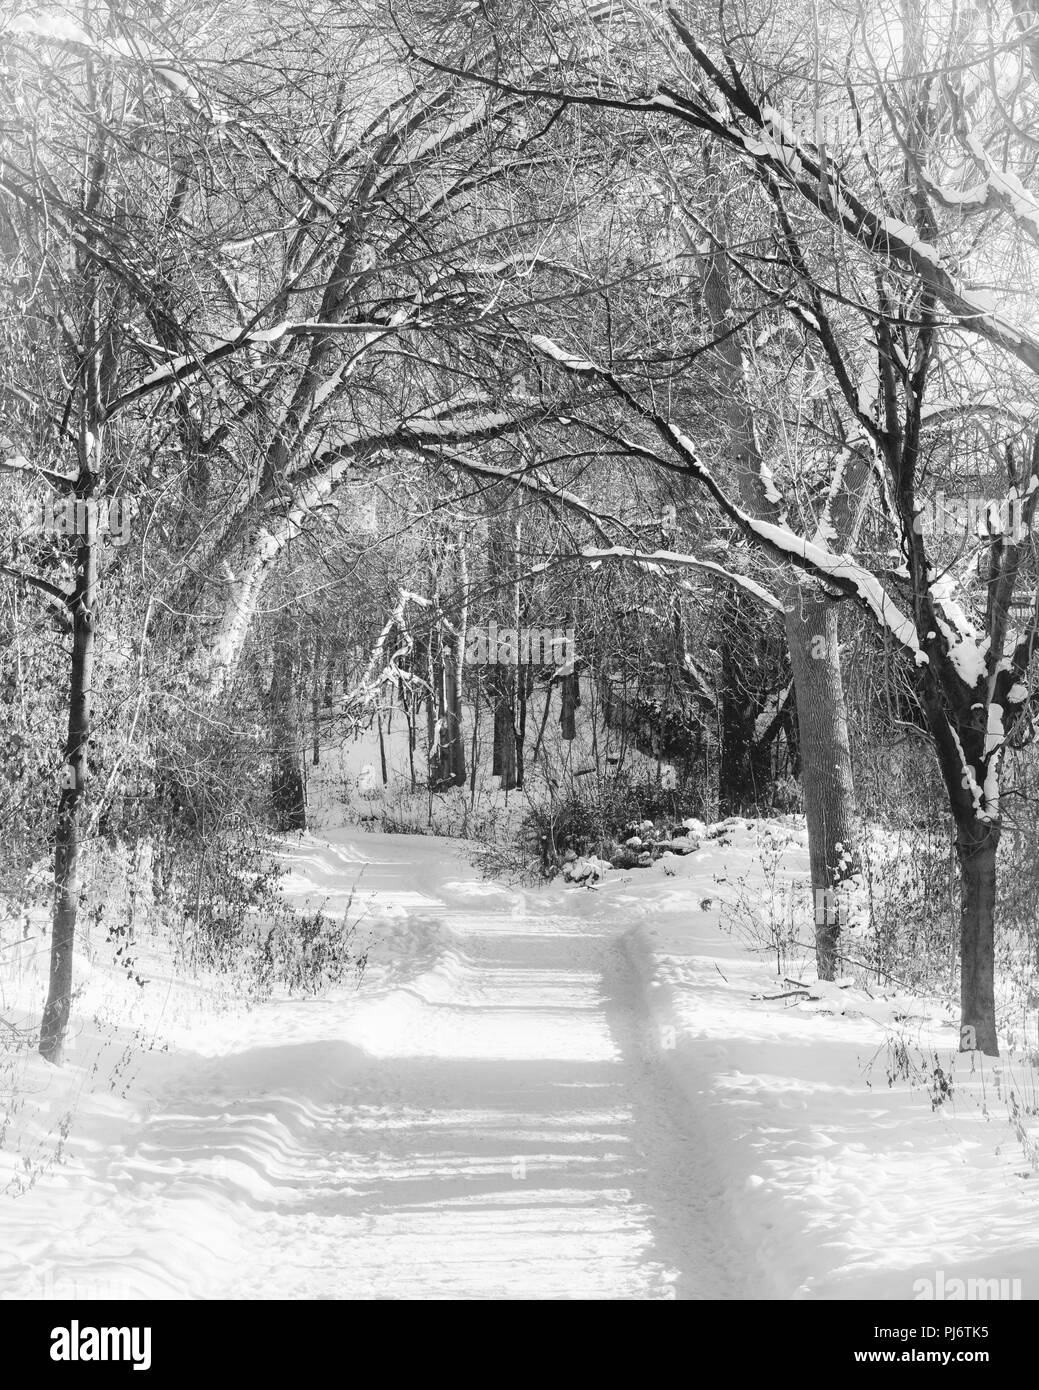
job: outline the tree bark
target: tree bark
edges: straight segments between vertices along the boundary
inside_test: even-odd
[[[437,690],[438,694],[437,727],[434,764],[431,770],[434,786],[438,789],[464,785],[466,780],[465,754],[462,721],[461,688],[459,677],[457,644],[442,631],[440,635],[440,647],[437,660],[438,672]]]
[[[564,741],[573,741],[576,737],[576,708],[580,701],[578,678],[576,672],[562,677],[560,682],[561,700],[560,720],[561,736]]]
[[[766,805],[771,779],[771,748],[757,737],[758,718],[766,711],[767,694],[759,680],[757,689],[747,676],[747,653],[754,639],[753,616],[746,611],[744,601],[738,591],[730,595],[723,609],[724,630],[721,641],[721,678],[717,704],[720,724],[718,790],[720,815],[746,814]]]
[[[72,598],[73,642],[70,671],[69,718],[62,786],[59,797],[55,838],[54,869],[55,890],[48,994],[43,1013],[39,1049],[44,1059],[60,1065],[70,1012],[73,982],[73,960],[79,893],[80,825],[88,778],[87,754],[91,728],[92,675],[95,644],[95,613],[97,578],[97,540],[92,516],[88,507],[86,530],[78,541],[75,588]],[[100,466],[100,432],[85,431],[77,498],[92,499]]]
[[[997,883],[997,853],[1000,836],[1000,824],[972,819],[957,824],[956,847],[961,875],[960,955],[961,1051],[978,1050],[989,1056],[998,1056],[994,1001],[994,929]]]
[[[272,741],[272,808],[275,826],[281,832],[305,831],[307,827],[306,804],[302,769],[303,741],[294,657],[292,652],[276,652],[269,698]]]
[[[991,1057],[999,1056],[995,1012],[994,967],[995,910],[997,899],[997,855],[1001,832],[997,799],[976,801],[976,789],[988,786],[981,754],[986,732],[972,717],[977,711],[968,694],[962,695],[959,708],[950,712],[944,705],[937,677],[925,669],[920,686],[921,702],[931,730],[956,829],[955,844],[960,875],[960,911],[959,936],[961,1016],[960,1051],[979,1051]]]
[[[528,700],[533,688],[532,674],[529,667],[521,665],[517,674],[517,714],[515,730],[516,765],[516,787],[521,790],[524,784],[525,768],[524,752],[526,735]]]
[[[501,790],[509,791],[517,787],[517,759],[515,717],[515,675],[510,668],[499,666],[494,669],[490,684],[494,716],[494,737],[492,759],[492,774],[500,777]]]
[[[466,768],[462,711],[462,688],[465,633],[467,622],[467,569],[458,546],[449,541],[446,547],[449,580],[457,579],[461,595],[452,603],[450,613],[442,606],[442,589],[454,590],[453,584],[443,585],[439,564],[434,560],[432,588],[435,600],[431,617],[432,683],[436,691],[436,712],[435,735],[430,747],[430,785],[435,791],[466,784]]]
[[[846,714],[837,643],[836,608],[819,590],[809,595],[795,576],[785,584],[786,627],[800,729],[802,777],[812,870],[813,901],[821,904],[828,917],[840,882],[834,878],[845,850],[853,852],[855,808]],[[720,374],[725,383],[733,462],[741,499],[749,513],[774,522],[781,518],[780,504],[765,485],[762,466],[764,460],[751,401],[747,394],[743,338],[728,331],[733,311],[728,261],[716,252],[709,259],[703,293],[716,336]],[[838,549],[845,549],[854,539],[861,517],[861,501],[873,483],[866,458],[856,457],[832,506],[830,520]],[[839,922],[823,922],[822,938],[817,938],[819,977],[833,979]],[[822,637],[821,657],[811,656],[815,637]]]
[[[519,651],[521,601],[517,576],[520,522],[515,503],[498,488],[488,491],[487,504],[495,509],[490,519],[488,556],[492,580],[498,587],[495,608],[499,630],[512,630],[514,642],[511,665],[497,660],[497,654],[491,653],[492,666],[487,688],[493,711],[492,775],[499,776],[501,790],[508,791],[517,788],[520,776],[517,755],[517,682],[523,675],[518,661]]]
[[[320,764],[320,732],[322,640],[320,630],[315,631],[313,650],[312,694],[312,762],[315,767]]]
[[[832,981],[836,973],[843,908],[843,884],[858,870],[856,812],[848,723],[838,651],[838,618],[836,605],[824,596],[811,593],[806,586],[787,595],[786,627],[797,701],[803,781],[815,915],[815,937],[819,978]]]

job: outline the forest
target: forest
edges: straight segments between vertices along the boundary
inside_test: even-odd
[[[586,970],[601,976],[618,1047],[648,1028],[693,1105],[781,1065],[785,1029],[837,1028],[806,1049],[845,1071],[788,1084],[861,1096],[870,1052],[923,1149],[958,1096],[972,1124],[994,1103],[1020,1162],[1039,1167],[1039,755],[1039,555],[1039,22],[1025,0],[718,0],[236,0],[0,0],[0,936],[0,1200],[36,1201],[75,1145],[86,1073],[125,1098],[183,1028],[296,1028],[292,1007],[344,1009],[332,1053],[384,998],[354,1044],[368,1059],[413,1057],[405,987],[476,1010],[540,977],[529,1037],[591,1066],[596,1045],[552,1015]],[[760,1286],[680,1252],[714,1248],[698,1226],[656,1252],[662,1284],[611,1284],[607,1273],[501,1275],[500,1297],[914,1297],[914,1278],[1029,1279],[1032,1236],[992,1248],[994,1138],[961,1189],[945,1149],[948,1205],[977,1213],[961,1270],[933,1231],[888,1293],[879,1227],[840,1275],[787,1252]],[[519,1040],[481,1041],[475,1019],[458,1035],[431,1021],[428,1058],[521,1057]],[[209,1296],[172,1257],[162,1282],[121,1271],[123,1297]],[[383,1283],[333,1297],[485,1297],[474,1283]],[[690,1210],[668,1155],[682,1145],[666,1119],[656,1160],[667,1210]],[[539,1257],[562,1272],[587,1233],[546,1232]],[[699,1039],[730,1041],[749,1027],[731,1071]],[[269,1077],[222,1079],[248,1106]],[[203,1124],[196,1153],[225,1156],[223,1140]],[[321,1283],[286,1287],[291,1298],[330,1297]],[[516,958],[494,955],[511,916]],[[462,1109],[479,1089],[458,1061]],[[711,1144],[736,1143],[721,1108]]]

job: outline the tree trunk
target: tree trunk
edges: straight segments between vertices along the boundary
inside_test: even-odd
[[[91,728],[91,692],[95,637],[95,609],[97,578],[97,537],[88,517],[86,533],[80,538],[77,553],[75,591],[73,597],[73,642],[70,673],[69,718],[62,786],[59,798],[55,838],[54,874],[55,890],[48,994],[43,1014],[39,1050],[44,1059],[59,1065],[70,1013],[73,978],[73,958],[79,894],[78,871],[80,847],[80,821],[87,783],[87,751]],[[95,456],[81,472],[91,486],[89,491],[77,492],[77,496],[92,496],[92,471],[96,475],[100,441],[94,443]]]
[[[983,708],[972,699],[973,691],[960,690],[958,708],[948,709],[948,676],[927,666],[920,671],[917,689],[932,737],[956,828],[955,842],[960,878],[961,1051],[977,1050],[992,1057],[998,1056],[994,988],[994,924],[997,895],[997,854],[1001,831],[997,798],[988,799],[989,778],[984,759],[987,731]],[[983,799],[977,795],[985,787]]]
[[[535,764],[541,747],[550,711],[553,684],[551,680],[545,687],[545,701],[532,756],[532,764]]]
[[[960,966],[961,1028],[960,1051],[978,1050],[989,1056],[998,1056],[994,998],[994,923],[997,881],[997,852],[1000,835],[1000,824],[972,818],[957,824],[956,848],[961,872]]]
[[[492,773],[500,777],[501,790],[509,791],[517,787],[516,733],[514,712],[515,698],[515,675],[509,667],[497,666],[490,681],[494,715],[494,740],[492,758]]]
[[[823,980],[834,977],[839,929],[836,892],[841,881],[854,871],[854,862],[845,865],[845,854],[853,854],[855,809],[846,712],[839,663],[835,606],[822,595],[802,590],[798,581],[792,578],[785,587],[786,628],[799,722],[804,797],[812,868],[813,899],[821,908],[821,934],[817,931],[818,971]],[[764,486],[762,465],[765,461],[745,383],[744,338],[731,332],[733,306],[729,282],[729,262],[718,251],[710,257],[703,291],[717,337],[717,349],[727,393],[733,462],[743,505],[754,515],[773,522],[782,519],[777,498]],[[830,505],[830,523],[837,551],[851,548],[861,520],[863,500],[872,486],[872,474],[865,450],[860,450],[849,465],[839,494]]]
[[[466,771],[462,709],[462,689],[465,635],[468,618],[468,577],[464,554],[460,545],[447,537],[431,562],[431,590],[434,597],[430,634],[430,683],[436,693],[436,715],[429,761],[429,785],[433,791],[466,784]],[[444,603],[442,596],[445,588],[450,596],[449,606]]]
[[[573,741],[576,736],[576,721],[575,716],[576,708],[580,701],[580,696],[577,673],[562,676],[560,684],[561,698],[560,723],[562,740]]]
[[[312,762],[314,766],[319,766],[320,758],[320,724],[321,702],[321,676],[322,642],[320,630],[315,632],[312,678]]]
[[[436,756],[433,774],[434,785],[439,788],[464,785],[466,778],[465,755],[462,724],[461,693],[458,666],[458,655],[453,644],[442,631],[438,663],[438,712]]]
[[[302,764],[303,739],[294,660],[291,652],[276,652],[270,694],[270,710],[272,741],[272,810],[276,828],[281,832],[304,831],[307,826]]]
[[[427,784],[430,790],[434,789],[436,770],[437,708],[438,696],[434,693],[438,690],[440,677],[434,652],[432,639],[430,639],[425,655],[426,670],[430,691],[425,700],[427,747]]]
[[[818,971],[820,979],[833,980],[837,965],[842,909],[842,886],[858,869],[856,814],[847,716],[839,661],[837,607],[827,597],[794,586],[787,596],[786,629],[796,693],[813,896]]]
[[[408,692],[402,682],[400,693],[405,716],[408,738],[408,748],[410,783],[410,788],[413,793],[417,784],[416,779],[414,755],[416,746],[416,726],[417,708],[412,702]]]
[[[524,784],[524,752],[526,733],[528,698],[532,690],[531,670],[525,666],[520,666],[517,676],[517,712],[515,744],[516,748],[516,785],[520,790]]]
[[[719,811],[722,816],[748,813],[764,804],[771,779],[771,748],[760,745],[756,738],[758,717],[762,711],[753,691],[748,686],[738,658],[737,645],[726,633],[721,650],[721,680],[718,698],[720,720]]]

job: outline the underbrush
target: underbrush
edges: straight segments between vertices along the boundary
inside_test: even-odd
[[[309,997],[362,976],[368,956],[358,937],[364,913],[351,897],[342,913],[296,912],[282,898],[273,842],[266,836],[237,834],[203,841],[185,837],[172,848],[146,839],[130,845],[94,839],[83,853],[72,1012],[61,1069],[44,1062],[36,1052],[49,966],[51,873],[42,859],[25,874],[21,889],[0,901],[0,1194],[21,1195],[66,1160],[68,1140],[83,1091],[125,1097],[147,1053],[167,1048],[171,1031],[204,1012],[211,1016],[255,1005],[277,993]]]
[[[623,774],[572,779],[540,800],[530,802],[519,826],[518,845],[527,858],[540,864],[546,878],[555,874],[567,861],[586,856],[596,856],[620,868],[647,867],[672,839],[686,837],[684,822],[703,809],[700,797],[691,789],[667,788],[651,776],[639,777]]]
[[[958,1098],[1000,1124],[997,1154],[1009,1143],[1022,1155],[1026,1177],[1039,1172],[1039,982],[1035,965],[1039,927],[1039,836],[1034,832],[1008,835],[1001,848],[999,929],[997,937],[997,1016],[1002,1052],[997,1060],[937,1046],[931,1037],[934,1020],[943,1020],[954,1033],[958,1007],[959,880],[955,853],[944,825],[873,825],[860,835],[862,870],[850,896],[847,922],[842,930],[837,975],[865,990],[874,1001],[892,1006],[883,1044],[864,1067],[866,1085],[904,1085],[927,1099],[933,1112],[955,1107]],[[751,952],[769,961],[781,979],[814,966],[813,913],[809,884],[783,876],[781,862],[786,837],[780,825],[764,823],[758,828],[758,866],[735,880],[735,899],[722,906],[722,924]]]
[[[778,977],[784,976],[792,956],[801,954],[811,916],[811,889],[803,880],[792,879],[783,869],[783,859],[794,837],[781,825],[763,822],[755,830],[756,848],[759,870],[752,875],[748,872],[730,880],[735,891],[733,899],[721,901],[720,926],[743,945],[744,949],[773,963]]]
[[[298,913],[284,901],[280,886],[283,873],[273,856],[273,844],[262,835],[241,835],[226,841],[184,847],[155,907],[158,920],[172,930],[179,966],[189,974],[210,972],[234,982],[236,996],[250,1003],[260,1003],[280,988],[291,994],[313,995],[363,973],[367,957],[357,947],[358,926],[364,914],[354,909],[352,895],[344,914]]]
[[[958,877],[950,843],[942,828],[912,826],[889,829],[875,825],[863,826],[859,839],[860,870],[842,891],[838,970],[868,985],[896,987],[945,996],[953,983],[958,933]],[[783,874],[781,862],[791,834],[778,822],[762,822],[756,833],[758,867],[738,880],[736,899],[723,910],[723,925],[751,951],[773,958],[779,975],[792,955],[814,954],[815,913],[810,881]]]

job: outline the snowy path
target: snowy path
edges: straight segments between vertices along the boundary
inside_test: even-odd
[[[361,879],[375,921],[373,967],[361,988],[326,999],[269,1004],[249,1015],[221,1055],[196,1058],[156,1094],[137,1127],[83,1163],[84,1207],[62,1251],[35,1252],[79,1284],[116,1280],[129,1296],[340,1298],[686,1298],[735,1296],[724,1229],[712,1223],[714,1188],[685,1103],[670,1087],[620,940],[621,926],[560,915],[531,899],[485,883],[434,843],[342,835],[336,845],[306,844],[295,857],[291,885],[300,898],[345,901],[363,856],[377,855]]]

